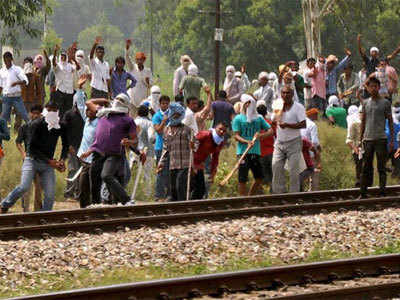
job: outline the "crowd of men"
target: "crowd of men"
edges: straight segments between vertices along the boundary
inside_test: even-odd
[[[82,208],[100,203],[134,205],[137,181],[132,195],[128,194],[126,188],[131,178],[132,167],[135,162],[139,163],[145,177],[144,190],[149,197],[154,192],[155,201],[175,201],[203,199],[207,197],[218,169],[220,152],[235,140],[238,166],[238,191],[240,195],[262,194],[267,187],[271,193],[287,193],[286,170],[289,174],[289,192],[319,189],[322,149],[319,140],[316,120],[321,117],[332,125],[347,128],[347,142],[352,152],[361,197],[367,197],[367,189],[373,182],[373,159],[376,152],[381,196],[385,195],[387,160],[392,159],[393,176],[400,176],[400,150],[396,151],[400,129],[400,104],[391,103],[397,93],[397,72],[389,63],[400,51],[400,47],[385,57],[373,46],[367,56],[358,35],[359,52],[363,61],[363,68],[356,74],[351,58],[352,53],[345,48],[345,56],[340,62],[336,56],[309,58],[301,69],[298,62],[290,61],[278,67],[277,73],[262,71],[256,80],[250,81],[244,65],[237,71],[233,65],[227,66],[223,88],[214,101],[209,85],[199,74],[199,69],[188,55],[183,55],[173,78],[173,99],[162,93],[160,87],[154,84],[151,71],[144,66],[146,55],[142,52],[136,53],[133,59],[130,53],[131,41],[127,39],[125,55],[116,58],[112,68],[105,59],[105,50],[100,37],[95,39],[86,64],[85,54],[75,43],[65,51],[56,46],[51,57],[44,51],[33,58],[25,57],[23,68],[16,66],[10,51],[3,54],[4,65],[0,71],[0,91],[2,95],[2,112],[0,120],[0,162],[6,158],[1,142],[10,140],[11,112],[15,111],[14,129],[18,134],[15,142],[23,160],[20,184],[1,201],[1,212],[6,213],[21,197],[25,212],[29,210],[29,198],[34,185],[34,210],[52,210],[55,197],[55,171],[68,172],[64,197],[78,200]],[[55,159],[55,149],[60,138],[62,142],[61,156]],[[248,186],[250,169],[254,178],[253,184]],[[155,188],[151,184],[151,175],[156,172]],[[45,85],[49,86],[50,95],[46,98]],[[90,97],[84,92],[90,83]],[[205,102],[201,100],[202,91],[207,97]]]

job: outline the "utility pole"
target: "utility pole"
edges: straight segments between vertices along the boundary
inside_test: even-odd
[[[46,0],[44,0],[43,4],[43,8],[44,20],[43,33],[44,39],[46,38],[47,34],[47,13]]]
[[[215,97],[216,99],[219,91],[220,75],[220,47],[223,40],[223,35],[224,31],[221,27],[221,15],[224,14],[231,14],[231,12],[221,12],[221,1],[219,0],[215,0],[215,11],[206,11],[200,10],[199,13],[202,13],[214,15],[215,14],[216,19],[215,38],[214,36],[215,44],[215,74],[214,78],[215,82]]]
[[[153,13],[151,0],[148,0],[147,3],[147,7],[146,14],[147,24],[151,25],[150,26],[150,68],[153,74],[154,70],[154,66],[153,47],[153,17],[152,19]]]

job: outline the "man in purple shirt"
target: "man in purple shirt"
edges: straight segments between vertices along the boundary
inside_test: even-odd
[[[100,194],[102,181],[104,181],[110,193],[116,202],[124,204],[130,202],[130,197],[122,186],[124,175],[125,151],[125,147],[130,147],[134,148],[136,145],[136,125],[133,119],[128,115],[130,102],[129,96],[125,94],[120,94],[113,100],[111,108],[103,108],[97,111],[98,123],[94,142],[88,151],[81,156],[81,160],[93,153],[93,159],[90,171],[92,200],[92,204],[99,204],[101,199]],[[89,110],[97,110],[97,107],[89,107],[93,104],[89,101],[87,104]],[[141,161],[145,160],[145,155],[141,152]]]
[[[136,78],[130,73],[125,71],[124,67],[125,65],[125,59],[121,56],[116,58],[115,62],[115,66],[111,71],[111,85],[112,97],[113,99],[118,95],[122,93],[127,95],[127,90],[130,88],[136,87],[135,86],[137,82]],[[130,80],[131,82],[128,88],[127,85],[127,81]]]
[[[218,100],[212,103],[212,111],[211,111],[213,122],[213,128],[215,128],[218,124],[222,123],[230,125],[224,137],[225,145],[229,146],[229,140],[231,136],[231,123],[235,115],[235,112],[232,104],[227,101],[227,94],[224,90],[220,90],[218,96]]]

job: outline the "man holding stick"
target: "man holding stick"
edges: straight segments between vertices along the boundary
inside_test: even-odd
[[[239,160],[239,194],[243,196],[247,194],[247,190],[248,172],[251,170],[255,179],[254,183],[251,187],[248,193],[250,195],[254,195],[256,191],[261,189],[263,177],[262,167],[260,161],[261,152],[259,139],[273,135],[273,131],[268,123],[256,112],[256,102],[253,96],[244,93],[241,97],[242,107],[241,113],[234,118],[232,126],[235,138],[238,141],[237,146],[237,155],[241,156]],[[260,134],[260,130],[266,130],[264,133]]]

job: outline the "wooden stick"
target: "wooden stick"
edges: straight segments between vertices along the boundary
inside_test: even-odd
[[[239,167],[241,163],[247,154],[251,149],[254,145],[254,144],[258,137],[258,134],[257,134],[253,137],[252,142],[253,143],[249,145],[238,161],[235,166],[232,170],[223,181],[222,180],[219,184],[221,187],[227,184],[227,183]]]

